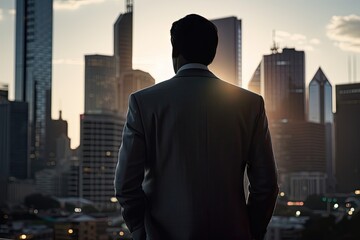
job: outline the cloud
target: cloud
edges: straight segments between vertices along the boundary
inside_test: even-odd
[[[330,21],[330,22],[327,26],[327,35],[330,39],[335,41],[335,46],[337,46],[341,49],[345,51],[360,52],[360,16],[355,15],[341,16],[333,16]]]
[[[54,3],[54,9],[57,10],[76,10],[83,6],[88,5],[100,3],[105,1],[103,0],[55,0]]]
[[[291,40],[296,41],[302,41],[306,40],[306,36],[303,36],[305,35],[294,33],[296,34],[292,34],[290,37]]]
[[[53,59],[53,61],[52,61],[54,65],[84,65],[84,61],[80,59]]]
[[[284,46],[294,46],[297,48],[302,49],[308,51],[314,51],[315,49],[315,45],[319,45],[320,44],[320,40],[316,38],[312,38],[309,40],[304,34],[298,33],[291,33],[286,31],[280,30],[276,30],[275,35],[275,41],[281,45]]]
[[[0,21],[4,20],[3,19],[3,9],[0,8]]]
[[[312,39],[308,42],[313,45],[319,45],[321,42],[319,39],[315,38]]]

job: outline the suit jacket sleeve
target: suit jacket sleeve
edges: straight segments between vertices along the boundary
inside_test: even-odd
[[[144,224],[145,209],[146,201],[144,192],[142,188],[142,184],[144,177],[144,170],[146,154],[146,149],[144,131],[138,104],[134,95],[131,95],[129,99],[129,107],[126,122],[123,131],[123,138],[119,153],[115,176],[115,193],[118,200],[123,209],[123,217],[130,231],[133,235],[134,240],[146,239]]]
[[[277,177],[277,172],[272,147],[270,134],[268,128],[267,118],[265,112],[263,99],[260,97],[259,111],[251,143],[250,152],[247,168],[247,172],[250,184],[249,187],[249,194],[247,206],[250,223],[250,228],[253,239],[263,239],[266,232],[266,229],[273,213],[278,192]]]

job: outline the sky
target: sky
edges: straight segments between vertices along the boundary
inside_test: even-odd
[[[134,0],[133,67],[149,72],[155,79],[157,83],[168,79],[174,75],[171,58],[171,48],[169,32],[172,23],[190,13],[197,13],[209,19],[213,19],[234,16],[242,20],[242,44],[243,87],[247,89],[247,84],[264,54],[269,54],[273,41],[273,31],[275,30],[275,39],[281,48],[288,47],[305,51],[306,71],[306,84],[308,84],[320,66],[333,86],[356,81],[360,83],[360,0],[213,0],[151,0]],[[125,0],[54,0],[53,39],[52,109],[52,118],[58,119],[60,108],[62,112],[62,118],[68,121],[72,148],[79,146],[80,124],[80,116],[84,111],[84,54],[102,54],[113,55],[113,25],[120,13],[125,12]],[[15,0],[0,0],[0,83],[9,84],[9,99],[14,100],[15,30]],[[349,62],[351,67],[349,72]]]

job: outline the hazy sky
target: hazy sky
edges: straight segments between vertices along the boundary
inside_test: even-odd
[[[261,60],[262,55],[269,54],[272,43],[272,32],[276,29],[276,39],[281,47],[294,47],[298,50],[304,50],[306,57],[306,79],[307,85],[320,65],[333,86],[337,84],[349,82],[349,70],[348,66],[349,58],[357,59],[356,64],[352,63],[352,73],[355,65],[357,70],[357,81],[360,77],[359,65],[360,41],[360,0],[215,0],[183,0],[179,1],[171,0],[135,0],[134,7],[134,43],[133,62],[134,68],[147,71],[159,82],[169,78],[174,75],[171,63],[171,46],[169,40],[169,30],[173,22],[190,13],[196,13],[211,19],[234,16],[242,20],[243,56],[243,80],[245,89],[254,71]],[[125,11],[125,0],[54,0],[53,61],[52,104],[52,118],[58,118],[58,112],[61,107],[63,114],[63,118],[69,122],[69,135],[72,141],[72,147],[77,147],[79,143],[80,124],[80,115],[84,110],[84,54],[113,54],[113,25],[119,14]],[[0,0],[0,83],[9,83],[10,99],[14,99],[15,7],[15,0]]]

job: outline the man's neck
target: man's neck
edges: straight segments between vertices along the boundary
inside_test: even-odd
[[[198,63],[187,63],[183,65],[178,69],[177,73],[178,72],[179,72],[186,69],[199,69],[208,70],[208,67],[206,65]]]

